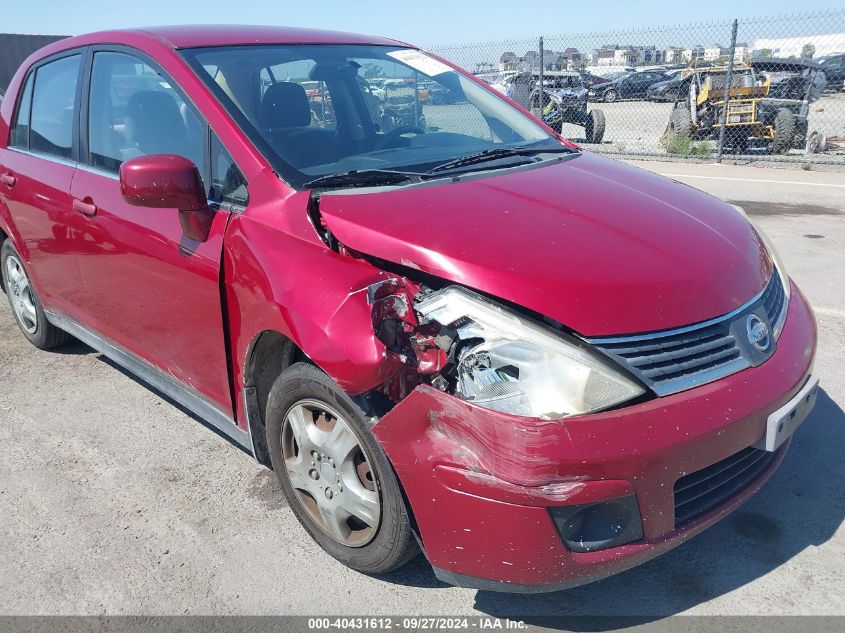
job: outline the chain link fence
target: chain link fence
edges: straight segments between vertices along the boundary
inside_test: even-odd
[[[648,28],[640,30],[565,35],[476,43],[431,46],[428,50],[467,69],[536,114],[571,139],[594,151],[625,156],[657,156],[676,158],[767,160],[845,164],[845,8],[817,13]],[[460,103],[445,108],[429,105],[428,122],[462,116]]]

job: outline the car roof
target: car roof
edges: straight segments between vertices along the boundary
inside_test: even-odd
[[[334,31],[277,26],[249,25],[184,25],[180,26],[158,26],[119,30],[102,31],[65,39],[49,47],[55,51],[76,46],[100,43],[119,44],[123,43],[130,44],[142,40],[154,40],[175,49],[234,45],[263,44],[337,44],[408,45],[396,40],[372,36]]]

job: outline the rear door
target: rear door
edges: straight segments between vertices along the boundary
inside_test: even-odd
[[[625,87],[624,96],[627,98],[634,98],[640,96],[645,93],[648,83],[647,81],[648,77],[646,73],[635,73],[624,81]]]
[[[18,246],[28,265],[30,275],[44,307],[79,317],[81,302],[81,283],[76,265],[75,246],[81,233],[85,231],[84,220],[72,207],[69,195],[77,158],[76,128],[84,51],[74,50],[38,62],[27,74],[16,106],[8,147],[0,151],[0,199],[7,207],[22,241]]]
[[[83,112],[80,167],[71,189],[72,199],[90,207],[89,229],[100,236],[98,249],[79,253],[78,263],[84,288],[84,306],[88,322],[102,336],[155,366],[160,373],[175,380],[232,418],[220,285],[220,274],[223,237],[230,210],[217,208],[208,240],[199,244],[183,235],[177,209],[150,209],[127,204],[120,193],[118,171],[122,162],[136,156],[152,154],[180,154],[196,163],[211,193],[208,128],[193,105],[152,59],[130,49],[94,48],[91,64],[87,105]]]

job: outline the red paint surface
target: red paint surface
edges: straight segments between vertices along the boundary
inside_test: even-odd
[[[208,239],[201,243],[185,237],[177,208],[150,208],[131,205],[123,199],[117,178],[78,169],[71,190],[72,197],[89,200],[97,206],[97,216],[84,219],[88,230],[65,244],[74,255],[83,286],[82,301],[83,323],[164,371],[225,411],[233,410],[227,369],[219,281],[224,234],[229,214],[220,210],[214,214]]]
[[[629,334],[688,325],[728,313],[760,292],[769,276],[769,266],[747,221],[728,205],[700,191],[645,171],[589,153],[578,158],[548,167],[459,183],[361,195],[324,195],[320,213],[339,240],[351,248],[430,273],[509,300],[551,317],[586,336]]]
[[[180,210],[193,210],[202,209],[207,206],[203,183],[197,168],[189,159],[177,155],[160,154],[135,157],[126,161],[121,164],[119,173],[121,193],[127,203],[147,208],[174,208]]]

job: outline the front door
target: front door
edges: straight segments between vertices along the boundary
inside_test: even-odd
[[[118,168],[123,161],[136,156],[151,154],[178,154],[193,160],[207,180],[207,127],[198,114],[164,74],[148,62],[125,52],[95,51],[91,68],[87,125],[82,124],[84,153],[71,190],[72,199],[89,206],[89,224],[99,237],[97,247],[80,253],[77,260],[83,284],[88,324],[107,339],[142,358],[231,416],[232,404],[229,385],[220,284],[220,270],[223,238],[229,213],[218,209],[207,241],[200,243],[189,240],[182,232],[177,209],[153,209],[126,204],[119,190]]]

